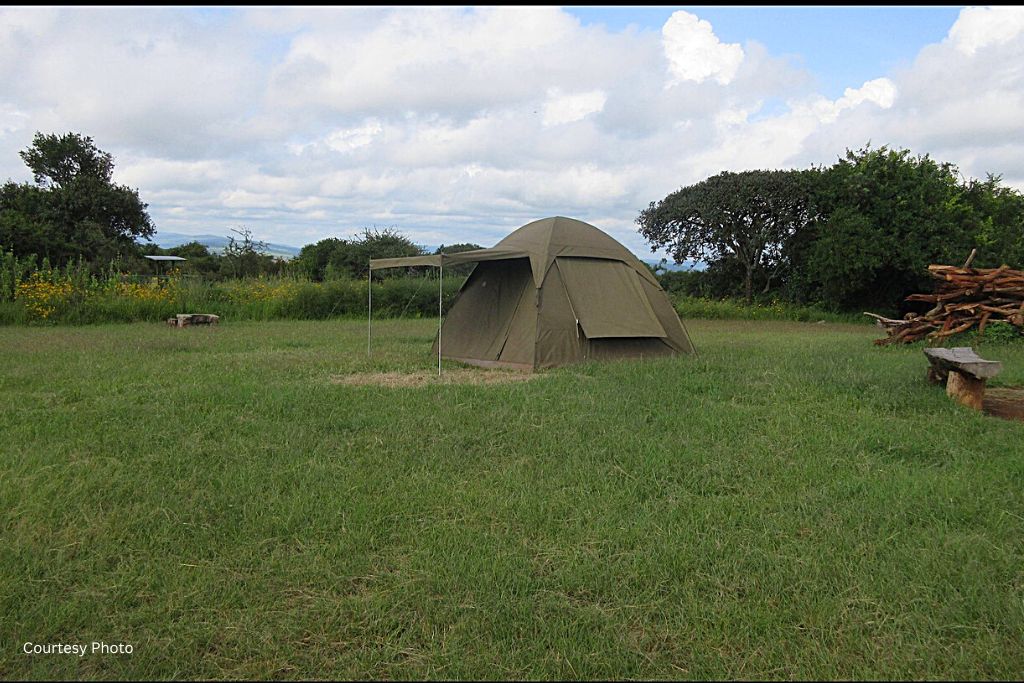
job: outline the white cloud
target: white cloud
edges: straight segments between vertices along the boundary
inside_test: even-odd
[[[997,172],[1024,188],[1024,38],[1016,13],[965,8],[945,40],[923,48],[912,63],[850,87],[834,100],[815,90],[813,74],[755,42],[724,44],[708,22],[689,12],[675,12],[660,31],[586,26],[561,9],[546,7],[487,8],[257,8],[208,13],[187,9],[0,9],[0,178],[30,179],[18,155],[36,131],[82,131],[115,156],[117,180],[139,188],[160,230],[200,234],[246,225],[262,239],[299,245],[333,234],[349,235],[363,225],[395,225],[423,244],[470,241],[489,246],[513,228],[544,215],[574,215],[601,225],[639,254],[648,253],[632,222],[639,210],[667,193],[725,169],[774,168],[831,162],[849,146],[893,144],[960,164],[966,174]]]
[[[544,105],[543,125],[550,126],[574,122],[582,119],[591,114],[602,111],[607,100],[607,94],[599,89],[588,92],[571,94],[562,94],[559,89],[553,88],[548,91],[548,98]]]
[[[30,118],[28,114],[10,105],[0,103],[0,137],[25,128],[28,123]]]
[[[1020,36],[1024,29],[1024,7],[970,7],[961,10],[959,17],[949,31],[948,38],[959,52],[969,56],[986,47],[1002,45]]]
[[[684,81],[693,81],[699,83],[711,78],[725,86],[733,80],[744,58],[743,48],[738,44],[723,44],[716,36],[710,23],[688,12],[676,10],[662,28],[662,33],[665,57],[669,60],[669,71],[672,77],[669,86]]]
[[[325,143],[329,148],[338,152],[348,152],[371,144],[383,131],[381,123],[375,119],[371,119],[361,126],[333,131],[325,138]]]
[[[897,95],[897,89],[894,83],[888,78],[878,78],[864,83],[859,89],[846,88],[843,96],[833,101],[818,97],[808,104],[795,106],[793,110],[798,110],[802,107],[810,110],[823,123],[834,123],[842,111],[854,108],[866,102],[877,106],[883,109],[888,109],[892,107]]]

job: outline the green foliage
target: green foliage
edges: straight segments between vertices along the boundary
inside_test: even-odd
[[[47,188],[63,187],[88,177],[108,184],[111,180],[114,166],[112,156],[96,147],[91,137],[84,137],[75,133],[45,135],[37,132],[30,147],[18,153],[32,172],[37,185]]]
[[[167,255],[180,256],[188,260],[177,265],[184,273],[193,274],[205,278],[215,278],[223,272],[221,265],[223,256],[215,253],[211,253],[206,245],[195,241],[162,250]],[[267,272],[274,272],[274,264],[268,264],[263,259],[261,264]]]
[[[929,291],[932,285],[927,275],[928,264],[961,262],[969,252],[973,241],[969,228],[970,208],[964,203],[956,169],[952,164],[935,162],[927,155],[913,157],[908,150],[891,150],[884,146],[874,150],[867,147],[856,152],[848,151],[846,157],[823,173],[814,197],[821,217],[809,239],[800,245],[804,248],[793,257],[801,265],[809,299],[823,301],[845,310],[878,307],[897,309],[905,296],[916,291]]]
[[[315,281],[320,281],[341,278],[366,278],[370,259],[418,256],[424,253],[422,249],[392,227],[381,229],[364,228],[361,234],[352,239],[328,238],[303,247],[294,264],[295,270]],[[393,270],[376,274],[381,277],[392,277],[403,274],[402,270]]]
[[[481,249],[484,247],[473,243],[457,243],[452,245],[440,245],[434,252],[434,254],[453,254]],[[468,277],[475,267],[476,263],[466,263],[452,266],[445,266],[445,273],[460,277]]]
[[[1005,263],[1024,269],[1024,195],[1013,189],[1001,185],[1001,176],[989,174],[984,181],[973,179],[969,181],[963,191],[962,201],[970,209],[969,228],[978,252],[974,263],[979,267],[997,267]]]
[[[74,133],[51,135],[36,133],[31,146],[20,154],[32,171],[36,185],[8,182],[0,190],[0,249],[10,250],[22,257],[31,254],[48,257],[56,265],[81,258],[90,262],[103,263],[124,254],[139,253],[135,238],[152,236],[155,229],[137,190],[112,182],[113,160],[110,154],[100,151],[90,138]]]
[[[1006,321],[992,321],[987,324],[984,332],[978,335],[980,340],[987,344],[995,344],[1018,343],[1024,341],[1024,336],[1018,328]]]
[[[367,284],[366,280],[337,279],[316,283],[301,277],[286,276],[238,278],[216,281],[172,275],[168,278],[137,278],[118,271],[113,263],[102,276],[94,275],[83,260],[52,269],[46,261],[37,269],[34,259],[27,261],[8,254],[0,257],[0,284],[7,290],[0,290],[0,324],[44,323],[49,324],[90,324],[106,322],[157,322],[184,311],[214,313],[228,320],[324,319],[336,317],[365,317],[367,313]],[[373,285],[373,318],[406,317],[433,317],[437,315],[438,280],[436,274],[428,277],[398,277],[375,281]],[[444,279],[443,306],[447,311],[465,279],[453,276]],[[20,297],[17,289],[19,282],[22,286]]]
[[[636,222],[654,248],[666,248],[677,262],[695,258],[708,266],[697,275],[660,277],[692,296],[731,297],[742,295],[751,303],[755,287],[763,293],[799,304],[816,303],[830,310],[900,312],[907,294],[932,289],[926,269],[930,263],[961,263],[973,247],[978,249],[976,267],[994,267],[1004,263],[1024,268],[1024,194],[1002,185],[999,176],[990,175],[984,180],[963,180],[954,165],[911,154],[910,150],[868,147],[850,151],[833,166],[805,171],[724,173],[676,192],[642,212]],[[788,231],[772,232],[769,215],[787,216]]]
[[[315,243],[303,246],[299,255],[294,259],[295,267],[312,280],[319,281],[341,277],[347,274],[349,258],[348,251],[350,246],[346,240],[337,238],[326,238]]]
[[[641,212],[637,220],[640,232],[655,249],[667,249],[678,264],[692,259],[710,264],[725,263],[739,265],[743,274],[743,293],[748,302],[752,302],[755,279],[759,279],[767,290],[785,267],[788,242],[812,219],[809,185],[809,173],[801,171],[747,171],[740,173],[724,172],[694,185],[682,188]]]
[[[662,263],[651,268],[661,287],[671,296],[675,295],[696,296],[713,296],[712,292],[706,291],[703,286],[703,271],[691,270],[669,270],[662,267],[666,260],[662,259]]]
[[[783,321],[810,322],[840,322],[866,324],[864,316],[847,313],[837,313],[818,306],[798,305],[777,300],[748,304],[742,299],[727,299],[680,295],[672,295],[672,301],[677,312],[682,319],[697,319]]]
[[[13,302],[17,285],[27,279],[31,274],[37,270],[37,258],[33,255],[19,257],[10,251],[0,251],[0,302]]]
[[[988,322],[983,333],[979,333],[976,328],[945,338],[940,345],[946,347],[969,346],[975,347],[982,346],[1000,346],[1010,344],[1019,344],[1024,345],[1024,335],[1018,328],[1006,321],[998,320]],[[932,345],[928,340],[924,340],[922,345]]]
[[[370,259],[407,257],[423,255],[424,250],[394,228],[375,229],[364,228],[363,232],[353,243],[355,248],[353,252],[355,259],[350,266],[350,271],[356,277],[361,278],[367,275]]]

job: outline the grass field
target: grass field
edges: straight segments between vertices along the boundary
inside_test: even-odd
[[[878,331],[862,325],[703,321],[688,324],[700,356],[667,360],[582,365],[548,372],[533,381],[494,385],[346,386],[331,377],[359,372],[430,369],[433,321],[390,321],[376,324],[375,356],[366,358],[364,326],[346,321],[243,323],[177,330],[154,324],[59,328],[0,328],[0,516],[0,678],[632,678],[1022,678],[1024,669],[1024,426],[959,408],[924,380],[926,362],[919,348],[880,349],[869,343]],[[85,643],[132,643],[133,655],[25,655],[24,643]],[[982,355],[1006,362],[998,383],[1024,386],[1024,347],[987,348]]]

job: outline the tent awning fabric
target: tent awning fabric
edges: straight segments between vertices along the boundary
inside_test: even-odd
[[[403,267],[426,266],[437,267],[484,261],[501,260],[517,258],[527,258],[531,255],[526,251],[496,248],[466,251],[452,254],[440,254],[410,257],[375,259],[370,260],[370,270]]]

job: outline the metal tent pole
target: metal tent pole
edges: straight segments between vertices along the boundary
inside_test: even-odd
[[[442,254],[439,264],[439,293],[438,314],[439,318],[438,327],[438,375],[441,376],[441,338],[442,316],[443,279],[443,256]]]
[[[368,317],[367,340],[367,353],[369,357],[371,354],[371,349],[370,345],[371,337],[372,303],[372,266],[368,270]]]

